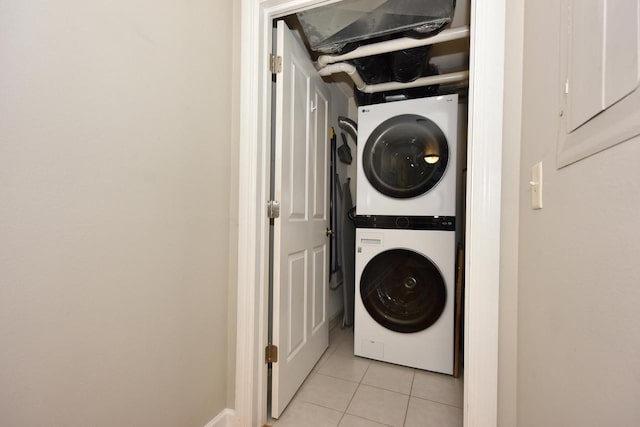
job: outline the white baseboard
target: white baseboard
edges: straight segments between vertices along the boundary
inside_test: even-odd
[[[233,420],[235,416],[235,411],[229,408],[225,408],[214,418],[203,427],[233,427]]]

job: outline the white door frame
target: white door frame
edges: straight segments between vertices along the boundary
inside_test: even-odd
[[[500,243],[500,230],[502,137],[505,40],[505,0],[472,0],[469,111],[469,127],[466,259],[467,274],[465,316],[464,425],[468,427],[495,426],[497,422],[498,330]],[[330,3],[336,0],[241,0],[240,17],[241,74],[240,107],[238,276],[235,414],[235,425],[239,427],[258,427],[266,422],[267,369],[264,363],[264,348],[267,343],[268,287],[268,221],[266,217],[266,204],[269,196],[270,110],[271,77],[268,71],[268,55],[271,49],[271,19],[314,5]]]

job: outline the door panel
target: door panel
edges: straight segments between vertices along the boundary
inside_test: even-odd
[[[324,94],[320,91],[316,90],[314,95],[315,101],[311,108],[316,111],[314,117],[315,147],[312,160],[314,167],[314,177],[315,181],[313,187],[315,196],[313,214],[316,219],[325,219],[328,211],[328,184],[328,180],[327,176],[328,168],[328,147],[327,143],[328,139],[328,100]]]
[[[306,264],[306,251],[302,251],[289,256],[289,276],[286,281],[288,286],[287,293],[289,295],[284,295],[289,313],[287,317],[288,319],[287,360],[289,360],[306,341],[304,319],[306,319],[305,311],[306,305],[306,294],[305,290],[306,286],[298,286],[306,282],[307,271]],[[303,318],[303,322],[295,321]]]
[[[281,350],[279,360],[272,365],[271,413],[274,418],[278,418],[328,345],[328,325],[326,312],[328,287],[327,245],[329,240],[325,233],[328,226],[328,91],[312,64],[306,51],[281,20],[277,28],[277,55],[282,56],[282,72],[276,75],[275,144],[273,164],[274,197],[281,202],[281,217],[274,220],[273,235],[274,249],[272,270],[273,276],[272,341]]]
[[[567,131],[572,132],[635,90],[638,85],[640,69],[638,65],[638,39],[639,33],[638,0],[620,1],[594,0],[574,0],[570,2],[568,29],[569,41],[567,78],[569,83],[567,103],[568,111]]]
[[[287,148],[290,152],[288,169],[291,177],[283,182],[283,186],[288,186],[290,193],[291,219],[305,220],[307,216],[307,191],[308,187],[307,174],[307,161],[309,137],[308,131],[309,123],[307,104],[309,96],[309,78],[308,70],[305,70],[294,61],[289,65],[291,82],[284,82],[289,86],[288,103],[292,106],[288,124],[291,129],[291,133],[285,134]],[[286,121],[282,126],[287,126]]]
[[[327,259],[326,246],[322,246],[314,249],[313,266],[313,287],[313,297],[312,330],[315,333],[318,328],[322,327],[325,322],[326,314],[326,294],[325,290],[326,272],[328,268],[327,263]]]

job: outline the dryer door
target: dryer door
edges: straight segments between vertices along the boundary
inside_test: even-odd
[[[431,120],[422,116],[411,114],[403,114],[391,118],[380,124],[371,134],[365,144],[362,161],[364,173],[371,185],[381,193],[394,198],[411,198],[424,194],[436,186],[443,176],[447,167],[449,156],[448,144],[445,136],[441,129]]]
[[[404,333],[412,333],[427,329],[437,321],[445,308],[447,297],[447,292],[444,278],[435,264],[423,255],[404,249],[393,249],[381,253],[372,258],[363,270],[360,282],[360,291],[363,304],[369,314],[382,326],[393,331]]]

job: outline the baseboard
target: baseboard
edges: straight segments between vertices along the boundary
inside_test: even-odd
[[[214,418],[203,427],[233,427],[233,422],[235,415],[235,411],[229,408],[225,408]]]

